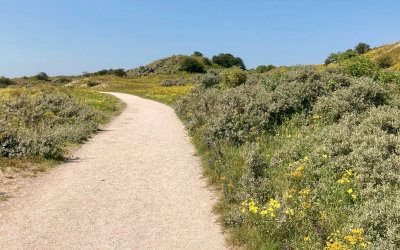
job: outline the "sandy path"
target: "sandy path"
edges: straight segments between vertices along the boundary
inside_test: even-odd
[[[127,107],[125,111],[79,150],[74,155],[78,160],[60,166],[43,176],[36,178],[19,191],[16,197],[0,204],[0,249],[41,249],[68,248],[101,249],[108,248],[159,249],[224,249],[224,240],[211,209],[215,200],[211,191],[206,187],[197,158],[193,156],[194,149],[189,140],[182,125],[171,108],[156,102],[125,94],[113,94],[127,103]]]

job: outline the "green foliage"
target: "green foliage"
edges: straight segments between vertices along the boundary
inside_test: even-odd
[[[223,79],[222,78],[218,71],[212,70],[211,70],[206,73],[208,74],[202,74],[195,77],[194,81],[204,88],[207,88],[215,86],[221,83]]]
[[[38,80],[41,81],[48,81],[50,80],[48,76],[45,72],[42,72],[38,74],[34,77]]]
[[[181,62],[179,67],[181,71],[189,72],[190,73],[204,73],[205,71],[204,65],[196,59],[192,57],[185,57]]]
[[[113,71],[112,69],[112,74],[114,74],[114,75],[119,77],[123,77],[127,75],[127,72],[123,69],[114,69]]]
[[[223,78],[224,86],[228,87],[229,88],[238,86],[243,84],[246,82],[247,76],[246,72],[242,69],[238,67],[231,67],[233,68],[226,69],[221,72],[222,78]]]
[[[362,55],[360,54],[364,54],[370,50],[370,45],[369,45],[365,43],[360,43],[356,45],[354,49],[355,52],[357,52],[357,54]]]
[[[257,65],[256,72],[260,73],[264,73],[276,68],[276,66],[272,65],[259,65],[258,67]]]
[[[70,78],[66,77],[61,77],[57,79],[54,81],[54,82],[58,84],[64,84],[72,82],[72,80]]]
[[[89,73],[87,72],[83,73],[83,76],[87,77],[92,76],[99,76],[110,75],[114,75],[119,77],[123,77],[127,75],[127,72],[123,69],[104,69],[93,73]]]
[[[203,54],[201,52],[195,51],[194,51],[192,55],[194,57],[203,57]]]
[[[396,83],[400,85],[400,73],[399,71],[391,70],[384,70],[380,72],[378,77],[379,81],[380,81],[384,83]]]
[[[16,83],[12,80],[8,78],[4,77],[0,77],[0,88],[3,87],[7,87],[7,86],[15,84]]]
[[[352,58],[357,57],[358,53],[353,50],[350,49],[344,52],[331,53],[327,58],[325,61],[325,65],[327,65],[333,63],[338,63]]]
[[[344,69],[345,73],[351,76],[358,77],[366,76],[371,77],[375,77],[377,73],[378,69],[374,62],[369,59],[365,57],[356,57],[349,60],[344,63]]]
[[[313,109],[314,114],[322,117],[326,120],[332,122],[332,121],[337,122],[342,117],[350,113],[358,114],[367,110],[368,108],[385,104],[388,100],[388,93],[379,84],[368,78],[363,78],[359,79],[353,80],[351,86],[347,88],[341,88],[333,92],[328,96],[323,96],[319,97]]]
[[[188,83],[187,82],[184,78],[179,78],[175,79],[168,79],[164,80],[161,84],[161,86],[167,87],[174,86],[183,86]]]
[[[212,57],[212,62],[216,64],[225,68],[235,67],[233,66],[239,67],[242,69],[246,69],[246,68],[241,58],[233,56],[234,55],[226,53],[222,53],[218,55]]]

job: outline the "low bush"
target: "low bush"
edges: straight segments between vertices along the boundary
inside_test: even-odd
[[[66,77],[61,77],[57,79],[54,81],[54,82],[58,84],[64,84],[72,82],[72,80],[70,78]]]
[[[377,75],[378,69],[374,62],[369,59],[365,57],[356,57],[349,60],[344,63],[344,69],[345,73],[351,76],[358,77],[366,76],[370,77],[374,77]]]
[[[204,73],[205,71],[204,65],[201,63],[196,59],[192,57],[186,57],[181,61],[180,66],[180,70],[183,71],[191,73]]]
[[[183,86],[187,84],[187,81],[186,80],[182,78],[177,78],[179,79],[169,79],[162,81],[160,85],[165,87],[176,86]]]
[[[42,81],[48,81],[50,80],[47,74],[43,72],[40,73],[35,76],[35,77],[37,80]]]
[[[88,105],[80,101],[72,95],[54,88],[44,87],[46,88],[32,89],[25,88],[5,89],[0,92],[0,156],[9,158],[37,156],[52,159],[61,159],[64,155],[63,148],[66,142],[81,142],[86,139],[96,130],[99,123],[104,119],[103,114],[98,112]]]
[[[197,76],[193,79],[193,83],[194,82],[205,88],[213,87],[214,86],[219,85],[222,81],[223,80],[219,72],[214,70],[210,70],[207,74],[202,74]]]
[[[393,66],[393,61],[391,57],[387,55],[383,55],[385,56],[382,56],[378,58],[377,59],[377,64],[381,69],[385,69],[390,67]]]
[[[0,88],[3,87],[7,87],[7,86],[15,84],[16,83],[12,80],[8,78],[4,77],[0,77]]]
[[[354,58],[358,56],[358,53],[353,50],[350,49],[344,52],[331,53],[327,58],[325,61],[325,65],[327,65],[333,63],[337,63],[342,62],[349,59]]]
[[[383,70],[385,71],[381,71],[378,77],[379,81],[383,82],[384,83],[395,83],[400,84],[400,71],[392,70]]]
[[[221,73],[221,75],[223,79],[224,86],[229,87],[227,88],[235,87],[241,85],[245,83],[247,78],[247,75],[245,71],[238,67],[231,67],[233,68],[223,70]]]
[[[255,68],[256,72],[260,73],[264,73],[276,68],[276,66],[272,65],[259,65],[256,69]]]

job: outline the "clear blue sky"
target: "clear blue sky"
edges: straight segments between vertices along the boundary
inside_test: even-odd
[[[79,74],[85,71],[93,71],[105,68],[130,68],[149,63],[150,61],[173,54],[191,54],[195,49],[209,56],[222,52],[229,52],[241,57],[249,68],[262,64],[287,65],[321,63],[330,52],[347,49],[362,41],[375,46],[400,40],[400,0],[259,0],[203,0],[199,1],[179,0],[21,0],[0,0],[0,75],[11,76],[33,75],[43,70],[51,75],[66,74]]]

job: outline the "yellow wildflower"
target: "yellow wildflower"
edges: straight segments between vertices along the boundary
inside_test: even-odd
[[[340,242],[334,241],[336,242],[328,242],[326,243],[326,247],[323,249],[328,250],[347,250],[351,249],[349,248],[344,245],[343,246]]]
[[[304,196],[304,197],[309,195],[310,191],[310,189],[309,188],[305,188],[300,191],[299,192],[300,195]]]
[[[294,209],[286,209],[285,212],[285,214],[290,216],[294,216],[295,212],[294,213]]]
[[[347,191],[347,193],[352,194],[353,193],[353,189],[351,188],[350,187]]]
[[[279,202],[272,198],[268,201],[270,202],[268,203],[271,209],[272,208],[277,209],[281,207],[279,206],[281,206]]]
[[[285,191],[283,195],[284,199],[288,200],[292,198],[293,198],[292,192],[294,191],[292,190],[288,190],[290,191]]]
[[[357,238],[352,235],[348,235],[343,238],[350,244],[353,245],[357,244]]]
[[[323,154],[323,158],[327,159],[328,157],[328,155],[327,154]]]
[[[302,164],[301,166],[297,167],[295,171],[290,174],[295,178],[300,178],[302,175],[305,168]]]
[[[263,210],[260,212],[261,213],[259,214],[264,216],[268,214],[268,211],[267,210]]]
[[[362,235],[364,232],[365,231],[361,228],[354,228],[356,229],[352,229],[351,231],[353,234]]]
[[[339,184],[343,184],[350,183],[350,180],[348,178],[344,177],[343,177],[337,181]]]
[[[252,204],[250,204],[249,207],[249,211],[253,213],[257,213],[259,208],[256,206]]]
[[[310,239],[310,237],[309,236],[306,236],[302,239],[305,241],[309,241]]]

